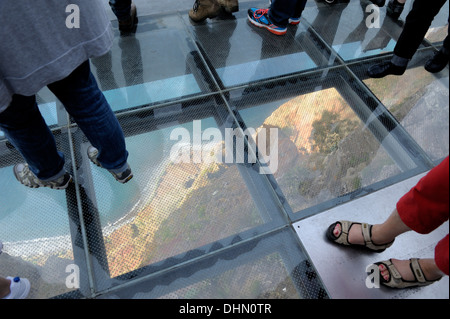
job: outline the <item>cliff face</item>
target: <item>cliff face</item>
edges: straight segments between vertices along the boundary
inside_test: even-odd
[[[323,143],[327,142],[330,143],[328,139],[335,135],[336,143],[341,139],[346,132],[342,129],[342,125],[347,125],[349,120],[356,120],[354,113],[347,105],[343,99],[335,89],[327,89],[327,90],[310,93],[295,98],[282,105],[266,119],[263,125],[277,127],[287,135],[301,153],[310,153],[318,150],[314,148],[324,147]],[[320,141],[321,136],[324,140]]]
[[[105,241],[111,275],[116,276],[141,267],[210,243],[216,240],[232,235],[245,229],[262,223],[252,199],[241,178],[236,166],[213,162],[209,164],[201,163],[170,163],[160,180],[156,192],[142,211],[139,212],[133,222],[120,228],[107,237]]]
[[[228,236],[259,224],[263,222],[244,183],[235,165],[212,163],[170,163],[160,181],[155,194],[145,207],[131,223],[114,232],[107,238],[106,243],[111,271],[114,276],[130,271],[146,264],[153,263]],[[360,121],[335,89],[323,91],[297,97],[282,105],[266,119],[264,123],[257,131],[263,128],[269,133],[271,128],[278,129],[278,168],[273,174],[294,210],[313,204],[321,198],[341,195],[360,187],[359,172],[366,166],[379,146],[369,132],[361,132]],[[266,134],[266,154],[270,155],[270,143],[275,142]]]
[[[369,131],[364,128],[360,120],[334,88],[297,97],[282,105],[265,120],[263,127],[279,127],[279,166],[274,175],[294,211],[309,207],[321,201],[333,198],[355,190],[362,186],[363,180],[362,171],[368,166],[379,151],[380,145]],[[383,160],[390,161],[384,157]]]
[[[265,128],[268,133],[272,127],[278,130],[278,165],[273,174],[294,212],[340,196],[399,173],[398,168],[371,133],[334,88],[325,90],[296,97],[282,105],[269,116],[258,130]],[[236,166],[213,162],[197,164],[191,163],[169,164],[159,183],[155,194],[132,222],[105,238],[112,275],[115,276],[187,251],[263,223],[261,216],[240,176]],[[403,89],[393,85],[391,90],[382,87],[388,82],[379,81],[368,83],[376,87],[371,88],[377,95],[384,96],[383,102],[399,120],[409,114],[420,98],[423,89],[412,85]],[[266,155],[270,154],[270,133],[266,138]],[[253,138],[258,141],[258,135]]]

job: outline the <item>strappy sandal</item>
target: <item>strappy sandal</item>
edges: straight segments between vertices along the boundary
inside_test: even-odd
[[[372,251],[380,253],[382,252],[393,244],[394,240],[390,243],[379,245],[372,242],[371,238],[373,225],[370,225],[366,223],[360,223],[341,220],[343,221],[338,221],[330,225],[326,233],[328,239],[335,243],[348,246],[359,247],[364,247]],[[360,224],[365,245],[353,244],[348,241],[348,236],[350,229],[354,224]],[[337,224],[341,224],[341,234],[337,237],[333,234],[334,229]]]
[[[397,269],[393,264],[391,259],[375,263],[373,264],[378,266],[382,264],[386,267],[389,273],[389,280],[387,281],[382,277],[380,271],[380,281],[382,285],[392,288],[396,288],[399,289],[417,287],[429,285],[441,279],[441,278],[434,280],[427,280],[420,266],[418,258],[410,258],[410,267],[413,274],[416,280],[410,281],[404,280]]]

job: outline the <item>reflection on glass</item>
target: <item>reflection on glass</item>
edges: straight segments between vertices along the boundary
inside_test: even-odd
[[[216,157],[216,153],[210,153],[211,149],[221,149],[223,143],[222,139],[214,147],[204,138],[201,149],[194,148],[194,121],[186,124],[168,127],[149,133],[127,138],[127,146],[131,155],[130,164],[137,173],[131,181],[124,185],[118,184],[108,173],[93,167],[97,201],[102,221],[108,262],[112,276],[116,276],[185,252],[227,237],[263,223],[259,214],[236,166],[213,160],[196,162],[197,152],[203,152],[203,157],[212,156]],[[186,129],[192,139],[181,149],[189,154],[190,161],[175,163],[170,155],[172,149],[183,142],[176,134],[171,137],[171,133],[180,128]],[[202,132],[208,128],[216,128],[215,121],[211,118],[201,120]]]
[[[430,28],[424,38],[432,43],[439,43],[443,41],[445,41],[444,40],[448,34],[448,24],[443,26],[432,27]]]
[[[321,55],[317,51],[307,52],[307,46],[304,42],[310,44],[312,37],[303,25],[291,26],[288,33],[282,37],[274,37],[264,32],[254,32],[248,25],[247,19],[234,19],[221,21],[221,24],[215,23],[195,27],[195,34],[202,48],[224,87],[230,87],[273,78],[315,68],[319,65],[312,60],[320,57],[311,55]]]
[[[191,49],[185,34],[178,30],[165,27],[157,31],[140,33],[130,36],[115,38],[113,49],[102,57],[92,59],[93,72],[106,98],[114,111],[118,111],[130,108],[181,98],[203,92],[190,69],[185,65],[191,54]]]
[[[248,263],[230,269],[218,275],[203,280],[178,290],[172,292],[168,295],[160,297],[163,299],[167,298],[186,299],[245,299],[249,298],[256,299],[297,299],[301,298],[294,284],[290,275],[287,271],[282,258],[277,252],[272,254],[260,256]]]
[[[419,145],[425,150],[432,160],[438,160],[449,154],[449,110],[448,71],[442,71],[440,79],[428,72],[421,66],[415,68],[409,69],[401,76],[401,80],[395,76],[390,76],[380,79],[367,79],[363,81],[369,88],[389,110]]]
[[[398,173],[398,168],[385,152],[369,130],[363,124],[346,102],[334,88],[323,90],[295,97],[286,101],[268,104],[240,111],[241,115],[245,121],[256,124],[260,127],[278,127],[278,150],[279,154],[278,165],[278,170],[273,174],[294,212],[349,193]]]
[[[316,30],[323,39],[346,61],[393,51],[396,43],[395,40],[401,30],[401,26],[395,21],[387,17],[382,10],[380,16],[376,16],[373,9],[367,10],[368,2],[360,2],[344,3],[331,6],[319,6],[306,9],[304,15],[306,20],[311,22],[312,28]]]

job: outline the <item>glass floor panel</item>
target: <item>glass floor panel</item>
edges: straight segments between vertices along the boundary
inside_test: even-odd
[[[373,79],[367,78],[363,80],[364,84],[375,94],[380,101],[401,124],[401,125],[421,148],[425,151],[428,157],[433,161],[437,161],[445,156],[449,153],[448,144],[441,142],[448,140],[449,132],[449,121],[448,104],[449,94],[448,90],[449,80],[448,69],[435,76],[426,71],[423,66],[431,54],[427,52],[418,52],[410,63],[410,67],[406,72],[402,81],[398,81],[394,76],[388,76],[377,81]],[[368,64],[363,64],[354,68],[354,72],[364,78],[363,73]],[[391,90],[385,90],[387,86]]]
[[[358,6],[355,2],[347,3],[340,3],[333,6],[317,6],[307,7],[304,12],[303,16],[310,24],[313,29],[320,34],[323,40],[337,52],[341,58],[347,61],[380,54],[385,53],[392,52],[395,46],[398,37],[401,31],[401,26],[399,22],[386,17],[384,8],[380,8],[380,21],[373,27],[367,27],[374,23],[373,14],[373,10],[366,11],[367,5],[372,3],[368,1],[360,1]]]
[[[211,99],[207,99],[198,105],[181,107],[177,105],[155,110],[146,116],[142,123],[150,127],[155,127],[154,131],[143,133],[136,129],[136,121],[132,126],[125,124],[128,151],[132,154],[137,154],[129,162],[133,169],[139,172],[127,185],[121,185],[112,179],[109,173],[92,166],[92,188],[95,194],[91,199],[96,204],[103,233],[107,258],[111,276],[115,277],[143,267],[238,234],[245,240],[245,230],[252,229],[252,236],[260,232],[270,224],[272,228],[283,224],[276,206],[267,201],[256,204],[251,198],[258,191],[248,184],[252,182],[245,166],[240,167],[226,160],[222,153],[226,153],[226,138],[219,128],[227,125],[227,114],[223,105],[216,110],[210,106],[215,102]],[[210,133],[214,134],[214,139],[210,139]],[[255,195],[257,201],[262,195]],[[231,200],[237,205],[229,205]]]
[[[16,181],[13,171],[13,166],[21,161],[20,155],[10,146],[4,143],[0,146],[2,157],[0,168],[0,186],[1,190],[0,203],[0,232],[5,252],[0,254],[0,276],[7,276],[13,271],[30,280],[33,284],[30,295],[39,298],[51,298],[57,295],[76,291],[71,286],[66,285],[66,269],[70,269],[74,263],[71,230],[73,225],[67,213],[68,206],[72,206],[64,191],[59,191],[43,188],[35,189],[31,192]],[[67,134],[54,134],[61,151],[66,154],[70,152],[61,141],[67,138]],[[8,154],[6,160],[4,154]]]
[[[11,168],[24,160],[0,131],[0,240],[5,245],[0,260],[0,276],[27,276],[32,282],[31,298],[193,298],[258,298],[319,299],[331,297],[294,225],[337,207],[424,173],[449,154],[448,68],[437,74],[428,74],[423,68],[426,59],[439,49],[448,27],[448,3],[437,17],[404,76],[400,78],[368,79],[365,71],[370,64],[390,58],[406,14],[396,22],[388,20],[382,7],[380,28],[368,29],[365,25],[367,0],[356,0],[331,6],[321,1],[308,1],[300,25],[290,28],[285,37],[277,37],[249,24],[246,17],[247,7],[267,7],[267,0],[240,0],[240,11],[231,16],[221,16],[199,24],[190,22],[187,15],[193,0],[168,0],[166,5],[135,0],[140,15],[136,35],[121,37],[113,16],[115,40],[111,53],[91,61],[92,70],[124,129],[134,178],[126,185],[118,184],[109,173],[91,164],[86,155],[88,140],[66,114],[60,102],[45,88],[37,94],[37,100],[42,113],[66,159],[66,169],[74,175],[75,183],[64,191],[26,188],[16,182]]]
[[[313,268],[295,241],[290,229],[284,229],[262,237],[256,241],[238,244],[227,252],[220,253],[213,257],[207,258],[181,270],[175,269],[168,276],[157,278],[150,277],[143,280],[131,289],[118,287],[102,297],[105,298],[121,298],[200,299],[320,299],[327,298],[326,291],[322,288]]]
[[[256,32],[254,28],[249,28],[246,10],[242,10],[232,17],[224,17],[209,24],[193,26],[199,48],[205,55],[206,61],[217,75],[221,87],[228,88],[293,74],[303,71],[309,70],[328,65],[330,60],[330,51],[323,46],[307,25],[301,24],[289,29],[287,34],[282,37],[274,37],[270,34]]]
[[[100,86],[114,111],[118,111],[187,97],[208,91],[208,87],[204,83],[197,81],[195,74],[198,68],[195,62],[193,44],[178,16],[169,15],[161,17],[156,24],[153,19],[147,19],[143,17],[139,19],[139,28],[144,30],[132,36],[117,36],[112,49],[109,53],[101,57],[92,59],[93,72],[97,77]]]
[[[399,174],[404,170],[414,170],[418,165],[409,161],[409,156],[401,150],[401,146],[392,136],[387,134],[388,128],[383,126],[382,122],[369,116],[365,118],[363,103],[349,86],[342,84],[345,79],[338,74],[334,75],[330,72],[328,80],[315,87],[312,91],[302,92],[298,90],[298,83],[285,84],[284,88],[267,88],[263,98],[259,93],[252,95],[248,93],[244,99],[236,102],[238,110],[242,106],[247,107],[239,112],[244,122],[259,128],[276,128],[278,132],[278,165],[273,165],[272,173],[293,212],[299,212],[316,205],[328,203],[332,206],[336,204],[334,200],[348,194],[360,192],[363,188]],[[277,96],[269,94],[271,90],[277,90]],[[388,149],[399,154],[389,155]],[[249,108],[250,102],[257,105]],[[286,96],[282,95],[281,91],[286,92]],[[272,95],[278,99],[271,100]],[[378,141],[377,134],[382,135]]]

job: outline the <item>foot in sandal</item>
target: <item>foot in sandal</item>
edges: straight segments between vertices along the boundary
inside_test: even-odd
[[[348,246],[357,246],[364,247],[372,251],[381,252],[392,245],[395,238],[388,238],[379,233],[376,225],[370,225],[366,223],[359,223],[348,221],[338,221],[329,226],[326,234],[328,239],[335,243]]]
[[[409,260],[402,260],[392,259],[375,263],[378,267],[380,274],[381,284],[388,287],[401,289],[406,288],[430,285],[431,284],[441,279],[443,274],[436,265],[433,259],[421,259],[413,258]]]

